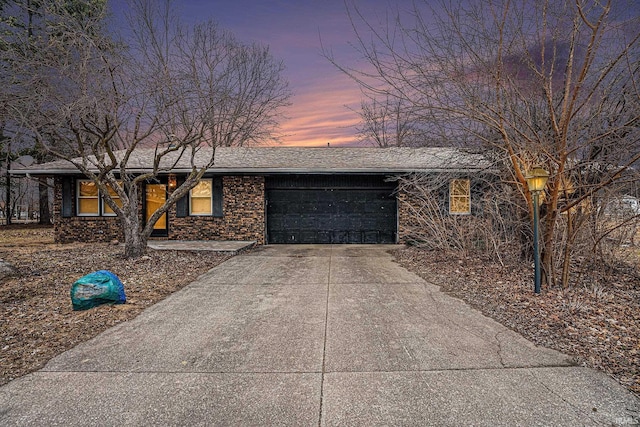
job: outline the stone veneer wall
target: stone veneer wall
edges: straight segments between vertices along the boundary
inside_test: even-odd
[[[417,208],[418,204],[411,195],[400,189],[397,194],[398,212],[398,243],[407,243],[411,234],[411,230],[419,226],[419,224],[412,213],[414,211],[413,206]]]
[[[175,204],[169,211],[169,228],[168,239],[175,240],[253,240],[260,244],[264,244],[265,228],[265,219],[264,176],[229,176],[223,178],[223,217],[201,216],[177,217]],[[55,243],[86,242],[108,242],[114,239],[124,240],[119,221],[116,217],[76,217],[75,194],[75,185],[72,186],[73,216],[69,218],[62,218],[62,177],[55,177],[54,215]]]
[[[54,181],[54,210],[53,215],[54,221],[54,242],[59,243],[84,242],[109,242],[114,239],[123,240],[123,233],[122,233],[119,220],[115,217],[80,217],[76,216],[76,210],[75,195],[76,189],[75,184],[71,186],[73,204],[72,209],[72,217],[66,218],[62,218],[62,178],[58,176]]]
[[[264,244],[265,230],[265,195],[264,176],[224,176],[223,181],[223,217],[200,216],[176,217],[175,205],[170,211],[169,220],[169,239],[176,240],[250,240],[255,241],[259,244]]]

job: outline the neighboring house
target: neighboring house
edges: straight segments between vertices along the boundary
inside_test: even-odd
[[[252,240],[262,244],[293,243],[397,243],[403,241],[405,227],[410,221],[406,195],[397,190],[397,177],[409,173],[446,173],[452,177],[449,194],[442,202],[444,208],[452,215],[471,214],[470,178],[484,167],[481,157],[446,148],[335,148],[245,147],[239,148],[216,148],[215,166],[209,168],[200,183],[175,205],[156,225],[153,235],[159,238],[183,240]],[[89,241],[106,241],[122,238],[119,221],[101,198],[96,187],[71,164],[63,160],[11,171],[16,174],[53,176],[55,184],[54,219],[56,242]],[[173,168],[159,176],[157,181],[147,183],[141,193],[142,215],[147,219],[190,171],[188,159],[179,159]],[[140,149],[135,152],[127,166],[130,174],[151,170],[153,150]],[[203,148],[203,159],[211,154]]]
[[[640,199],[630,195],[623,195],[616,197],[614,197],[607,201],[605,208],[605,212],[607,215],[625,218],[640,215]]]

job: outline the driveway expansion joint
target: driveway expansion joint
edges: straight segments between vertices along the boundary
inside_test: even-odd
[[[381,370],[330,370],[323,372],[326,374],[374,374],[378,373],[385,374],[393,374],[402,373],[406,374],[413,373],[436,373],[459,372],[471,372],[494,371],[521,371],[542,370],[554,368],[571,368],[575,366],[559,365],[547,365],[543,366],[533,365],[522,365],[524,366],[494,367],[468,367],[454,368],[414,369],[401,369],[395,370],[391,369]]]
[[[327,274],[326,287],[325,312],[323,342],[322,365],[320,392],[319,412],[318,419],[318,426],[321,427],[322,423],[324,396],[324,384],[326,368],[326,361],[327,339],[328,329],[329,307],[331,280],[331,266],[333,255],[333,244],[331,248],[329,259],[329,266]]]

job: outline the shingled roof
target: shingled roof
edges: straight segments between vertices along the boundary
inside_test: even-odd
[[[223,174],[238,173],[249,174],[310,173],[374,173],[378,174],[395,173],[453,171],[475,171],[485,169],[488,165],[481,155],[467,153],[453,148],[407,148],[401,147],[383,148],[336,147],[316,148],[294,147],[219,147],[215,153],[215,164],[208,169],[212,172]],[[57,161],[13,170],[13,174],[49,175],[78,173],[77,169],[68,161]],[[137,149],[131,156],[127,169],[133,173],[152,170],[154,149]],[[170,165],[177,159],[177,163],[171,171],[177,173],[191,171],[189,156],[185,155],[178,159],[177,152],[164,159],[163,164]],[[195,159],[196,165],[206,165],[211,155],[211,148],[200,149]]]

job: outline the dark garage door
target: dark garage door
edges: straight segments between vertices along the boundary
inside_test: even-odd
[[[394,193],[395,185],[384,181],[384,177],[350,176],[290,176],[286,177],[267,179],[267,238],[269,243],[395,243],[397,220],[396,198]]]

